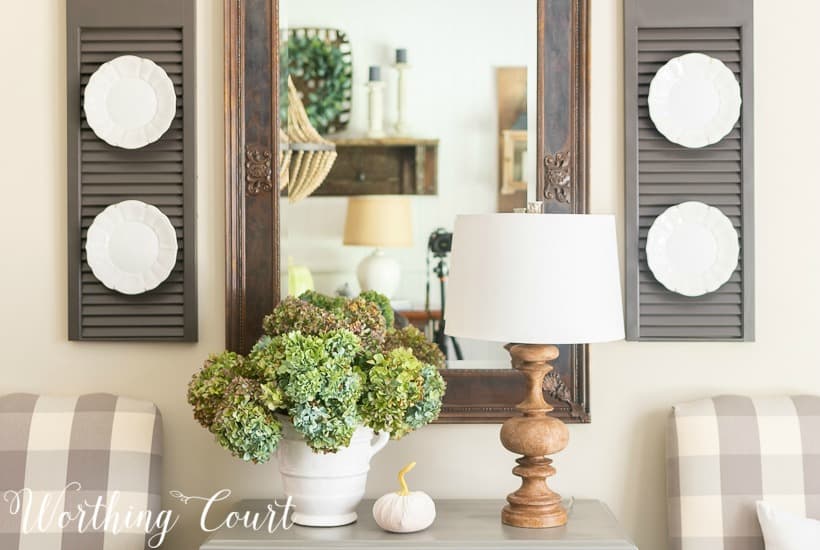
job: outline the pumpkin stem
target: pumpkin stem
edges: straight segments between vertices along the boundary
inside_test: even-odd
[[[398,477],[401,487],[400,491],[398,491],[398,495],[403,496],[408,496],[410,492],[407,484],[404,478],[405,475],[416,466],[416,462],[412,462],[407,465],[399,472]]]

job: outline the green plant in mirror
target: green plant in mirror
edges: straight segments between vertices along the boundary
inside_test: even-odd
[[[246,358],[228,351],[210,357],[190,381],[187,396],[196,420],[214,434],[217,443],[245,461],[266,462],[276,450],[281,437],[283,421],[290,421],[314,452],[334,452],[349,445],[355,430],[362,425],[388,433],[396,439],[435,420],[440,413],[445,384],[438,370],[438,359],[429,348],[435,348],[434,344],[420,342],[421,333],[392,328],[393,313],[387,298],[377,293],[365,293],[356,298],[332,297],[311,291],[298,298],[289,297],[282,301],[264,321],[265,335],[260,338]]]
[[[352,90],[352,67],[349,56],[339,45],[319,34],[291,33],[282,51],[280,78],[280,116],[283,121],[287,121],[287,75],[291,76],[297,88],[302,95],[302,100],[311,125],[321,134],[333,133],[344,126],[349,109]]]

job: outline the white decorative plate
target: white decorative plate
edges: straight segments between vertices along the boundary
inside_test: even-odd
[[[128,200],[109,206],[96,216],[88,230],[86,244],[87,261],[95,277],[108,288],[129,295],[139,294],[155,288],[167,278],[175,266],[177,257],[177,244],[176,233],[169,219],[156,207],[137,200]]]
[[[85,89],[84,106],[87,122],[98,137],[111,145],[128,149],[137,149],[156,141],[168,130],[176,112],[176,96],[173,83],[164,70],[151,60],[130,55],[126,55],[114,59],[100,66],[91,76]]]
[[[658,130],[670,141],[689,148],[699,148],[716,143],[725,137],[732,129],[740,116],[741,98],[740,87],[731,70],[720,60],[698,53],[690,53],[672,59],[659,69],[650,84],[648,99],[650,117]]]
[[[738,235],[731,222],[720,210],[700,202],[690,201],[669,208],[656,218],[648,232],[646,247],[647,260],[650,269],[658,281],[671,291],[687,296],[699,296],[714,291],[727,282],[737,267],[739,255],[739,242]]]

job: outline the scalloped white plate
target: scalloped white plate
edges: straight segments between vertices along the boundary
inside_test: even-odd
[[[168,218],[156,207],[137,200],[128,200],[109,206],[96,216],[88,230],[86,244],[87,261],[95,277],[108,288],[129,295],[144,293],[157,287],[168,277],[176,264],[178,248],[175,229]]]
[[[100,66],[91,76],[85,89],[84,106],[87,122],[98,137],[111,145],[128,149],[138,149],[156,141],[169,129],[176,112],[176,96],[173,84],[166,72],[151,60],[130,55],[126,55],[114,59]]]
[[[649,267],[656,279],[669,290],[689,297],[700,296],[716,290],[729,280],[737,267],[739,256],[739,241],[737,232],[729,219],[720,210],[700,202],[690,201],[669,208],[656,218],[648,232],[646,250]]]
[[[689,148],[699,148],[719,142],[731,131],[740,116],[741,98],[740,87],[731,70],[722,61],[700,53],[690,53],[672,59],[659,69],[650,84],[648,99],[650,117],[658,130],[670,141]]]

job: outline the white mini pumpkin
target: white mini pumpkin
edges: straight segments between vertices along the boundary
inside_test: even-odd
[[[401,470],[398,477],[401,487],[400,491],[387,494],[379,498],[375,503],[373,509],[373,515],[377,524],[384,530],[397,533],[410,533],[425,529],[433,523],[436,515],[435,504],[429,495],[420,491],[410,491],[404,478],[405,474],[415,467],[416,463],[412,462]]]

